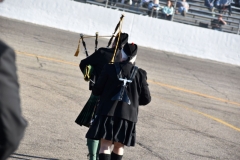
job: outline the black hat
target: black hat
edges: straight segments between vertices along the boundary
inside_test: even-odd
[[[121,32],[120,37],[118,44],[119,48],[123,48],[121,47],[126,44],[128,41],[128,34],[126,33],[122,33]],[[118,33],[117,36],[116,36],[114,41],[117,42],[118,40]]]
[[[130,59],[136,55],[137,55],[137,50],[138,48],[136,44],[132,43],[126,43],[123,48],[123,50],[125,53]]]

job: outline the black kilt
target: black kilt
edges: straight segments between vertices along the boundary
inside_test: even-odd
[[[93,122],[91,126],[86,134],[86,138],[93,139],[97,140],[104,139],[115,142],[118,142],[123,144],[127,146],[135,146],[136,138],[136,123],[120,118],[116,117],[106,116],[97,116]]]

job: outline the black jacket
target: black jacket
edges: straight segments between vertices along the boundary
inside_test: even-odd
[[[132,83],[128,84],[127,91],[128,96],[131,102],[130,106],[126,103],[121,101],[112,101],[111,98],[119,92],[122,85],[122,81],[119,81],[115,67],[113,64],[108,64],[104,66],[104,67],[98,80],[93,88],[93,94],[100,97],[100,101],[97,110],[97,115],[101,115],[114,116],[128,120],[133,122],[137,122],[138,113],[138,109],[139,105],[147,105],[151,100],[150,92],[148,87],[147,78],[147,74],[145,70],[139,68],[137,73]],[[120,63],[122,69],[122,73],[123,77],[127,77],[129,79],[133,65],[132,63],[128,63]]]
[[[221,21],[217,19],[216,19],[211,22],[212,28],[213,29],[218,29],[222,30],[222,25],[223,25],[225,24]]]
[[[108,64],[111,60],[113,56],[114,52],[114,48],[99,48],[98,50],[86,58],[82,60],[81,61],[79,66],[83,74],[86,66],[89,65],[93,66],[93,67],[95,71],[96,78],[97,80],[105,64]]]
[[[21,114],[18,79],[16,72],[15,59],[15,55],[14,51],[5,44],[0,41],[0,160],[4,160],[18,148],[21,139],[22,139],[27,123]]]

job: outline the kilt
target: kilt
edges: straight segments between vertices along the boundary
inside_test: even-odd
[[[116,117],[108,116],[96,116],[96,117],[93,122],[88,131],[86,134],[86,138],[93,139],[97,140],[104,139],[114,142],[118,142],[123,144],[126,146],[135,146],[136,138],[136,123],[120,118]]]
[[[90,126],[92,118],[93,118],[96,108],[97,103],[99,99],[99,96],[95,96],[92,94],[91,93],[90,97],[85,105],[78,116],[75,121],[78,125],[83,126],[81,125],[88,127]]]

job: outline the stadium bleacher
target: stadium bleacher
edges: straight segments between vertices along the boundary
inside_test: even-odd
[[[204,0],[187,0],[190,6],[190,8],[186,16],[183,16],[179,14],[174,14],[172,20],[172,21],[185,24],[211,29],[211,24],[213,20],[217,18],[219,14],[217,10],[216,10],[212,13],[204,4]],[[131,5],[127,3],[122,4],[119,0],[113,4],[111,0],[106,1],[104,0],[75,0],[75,1],[92,4],[93,5],[97,5],[122,11],[146,16],[155,16],[152,18],[156,18],[161,19],[161,8],[156,15],[153,11],[150,15],[148,15],[148,10],[147,8],[135,5]],[[240,35],[240,8],[232,5],[232,14],[230,15],[229,16],[228,11],[222,14],[223,18],[227,23],[227,25],[223,25],[222,27],[222,31],[225,32],[236,34]],[[160,8],[166,5],[167,0],[159,0]],[[173,0],[172,0],[173,3],[177,1]],[[175,9],[177,9],[176,6]]]

